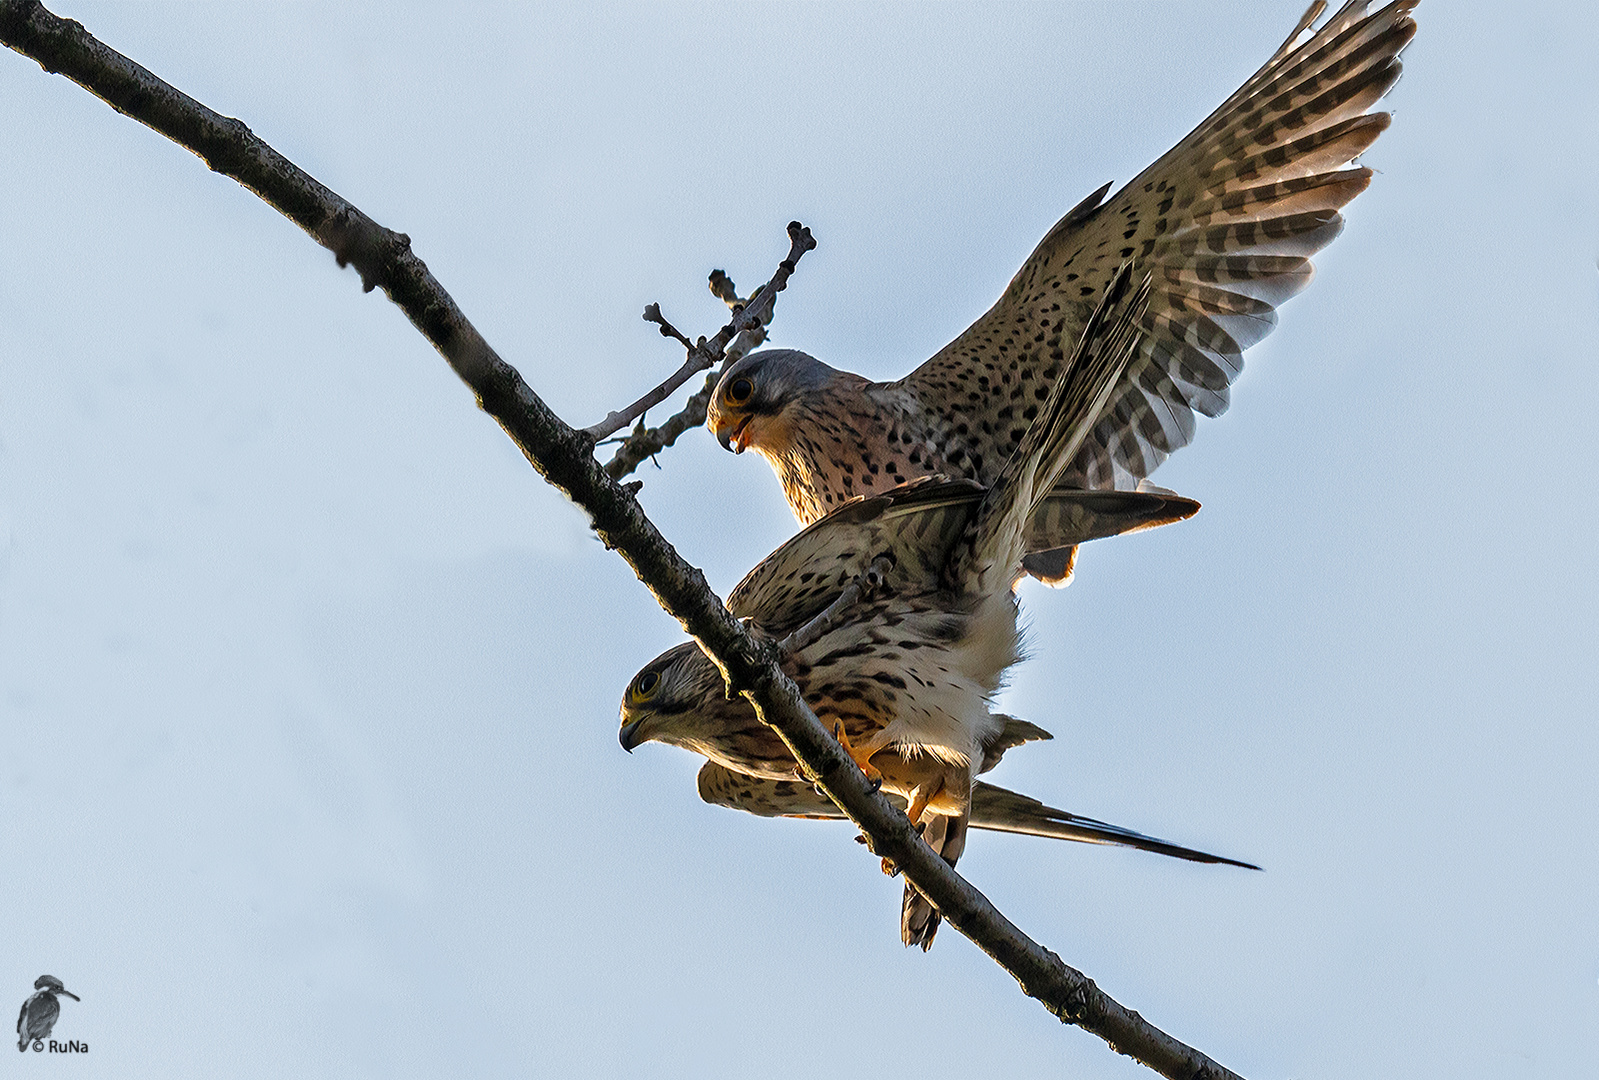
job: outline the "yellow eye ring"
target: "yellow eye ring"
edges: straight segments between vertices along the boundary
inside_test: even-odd
[[[655,671],[647,671],[642,673],[635,679],[631,695],[634,700],[640,702],[649,700],[658,689],[661,681],[659,673]]]
[[[735,405],[743,403],[749,399],[753,392],[753,383],[748,377],[741,377],[736,379],[729,385],[726,396],[726,400]]]

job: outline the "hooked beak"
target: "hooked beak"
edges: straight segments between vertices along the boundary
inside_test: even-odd
[[[719,425],[715,432],[716,437],[723,448],[737,454],[742,453],[748,446],[748,430],[753,416],[746,416],[729,430],[729,425]]]
[[[619,735],[619,742],[623,749],[631,753],[637,745],[646,740],[640,738],[640,729],[643,723],[643,717],[622,726]]]

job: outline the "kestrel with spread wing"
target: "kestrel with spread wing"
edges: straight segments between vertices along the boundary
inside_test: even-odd
[[[1050,230],[993,307],[944,349],[903,379],[879,384],[789,349],[748,354],[723,373],[708,408],[707,424],[726,448],[754,449],[770,461],[801,524],[813,522],[855,496],[873,494],[918,476],[940,474],[991,485],[1019,445],[1106,285],[1121,264],[1133,258],[1154,277],[1140,348],[1114,389],[1109,404],[1060,477],[1060,484],[1085,489],[1132,489],[1194,434],[1195,414],[1220,415],[1247,348],[1273,329],[1278,305],[1310,283],[1311,257],[1341,232],[1343,207],[1368,185],[1372,170],[1352,164],[1390,123],[1388,113],[1369,111],[1400,77],[1399,54],[1415,34],[1414,0],[1399,0],[1370,15],[1364,0],[1347,3],[1319,29],[1313,25],[1327,5],[1317,0],[1275,56],[1195,130],[1108,200],[1109,184],[1087,197]],[[1027,568],[1044,579],[1069,576],[1069,558],[1039,563],[1035,544]]]
[[[1016,451],[987,490],[969,480],[911,484],[843,508],[806,529],[761,563],[729,596],[729,611],[750,621],[752,632],[788,642],[782,664],[818,717],[837,734],[858,764],[907,801],[912,822],[933,815],[943,858],[953,866],[962,850],[976,775],[1007,745],[1007,719],[990,711],[990,702],[1019,653],[1014,569],[1039,521],[1077,519],[1049,508],[1084,493],[1056,493],[1054,484],[1093,425],[1139,340],[1135,324],[1148,304],[1150,278],[1134,289],[1130,267],[1121,268]],[[651,739],[682,746],[738,772],[766,780],[793,779],[797,764],[776,732],[762,723],[746,699],[726,699],[721,673],[692,641],[653,660],[633,679],[623,700],[620,740],[628,750]],[[906,942],[927,944],[935,925],[930,908],[919,926],[907,922]],[[1192,508],[1171,496],[1172,505],[1144,523],[1188,515]],[[873,585],[848,604],[843,600],[871,572]],[[1124,492],[1120,498],[1163,500],[1164,496]],[[1063,531],[1060,543],[1076,543],[1083,536]]]

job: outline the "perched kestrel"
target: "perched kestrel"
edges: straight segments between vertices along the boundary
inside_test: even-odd
[[[1201,125],[1107,201],[1109,184],[1090,195],[1051,229],[992,308],[935,356],[898,382],[875,383],[790,349],[748,354],[723,373],[708,408],[707,424],[725,448],[761,452],[776,470],[794,514],[806,525],[855,496],[875,493],[921,475],[939,474],[993,484],[1039,410],[1107,281],[1130,258],[1154,276],[1140,350],[1121,377],[1107,407],[1059,481],[1077,489],[1133,488],[1194,434],[1195,412],[1214,417],[1224,411],[1245,350],[1275,326],[1277,306],[1310,283],[1310,258],[1342,230],[1340,209],[1367,186],[1372,170],[1350,165],[1390,123],[1387,112],[1368,112],[1400,76],[1399,54],[1415,33],[1414,0],[1400,0],[1368,16],[1366,2],[1349,2],[1320,29],[1312,29],[1326,4],[1317,0],[1275,56]],[[1069,574],[1069,559],[1034,560],[1027,569],[1044,578]]]
[[[952,866],[963,850],[971,796],[977,773],[1008,744],[1007,718],[990,712],[989,702],[1020,653],[1013,571],[1025,548],[1029,522],[1047,520],[1056,481],[1098,416],[1139,339],[1135,325],[1148,303],[1149,278],[1135,290],[1126,266],[1110,285],[1017,451],[987,490],[968,481],[913,483],[845,508],[802,531],[756,568],[730,595],[728,607],[758,634],[795,641],[781,662],[809,705],[869,774],[880,777],[885,789],[906,799],[913,824],[928,814],[952,820],[927,826],[942,840],[940,853]],[[627,750],[650,740],[679,745],[752,777],[784,781],[795,777],[796,763],[777,733],[760,721],[748,700],[726,698],[721,673],[692,641],[664,653],[635,675],[623,699],[620,741]],[[830,610],[874,566],[879,578],[842,612]],[[935,921],[906,922],[906,944],[929,942]]]

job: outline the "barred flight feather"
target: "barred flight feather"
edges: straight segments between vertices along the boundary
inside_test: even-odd
[[[874,495],[914,477],[942,474],[994,487],[1119,267],[1130,262],[1153,277],[1141,343],[1058,482],[1066,487],[1135,489],[1168,455],[1194,439],[1198,417],[1224,413],[1247,351],[1277,324],[1277,308],[1311,283],[1311,257],[1335,239],[1345,224],[1342,210],[1370,184],[1373,172],[1355,161],[1390,123],[1387,113],[1371,111],[1400,75],[1399,55],[1414,35],[1413,0],[1399,0],[1375,12],[1359,0],[1341,6],[1318,27],[1327,5],[1315,3],[1270,60],[1180,142],[1117,192],[1106,185],[1082,200],[1050,229],[991,308],[936,355],[899,381],[876,384],[789,349],[752,353],[728,369],[712,399],[707,422],[727,446],[756,449],[773,463],[796,516],[808,524],[858,496]],[[1055,570],[1069,569],[1070,557],[1050,560]]]

